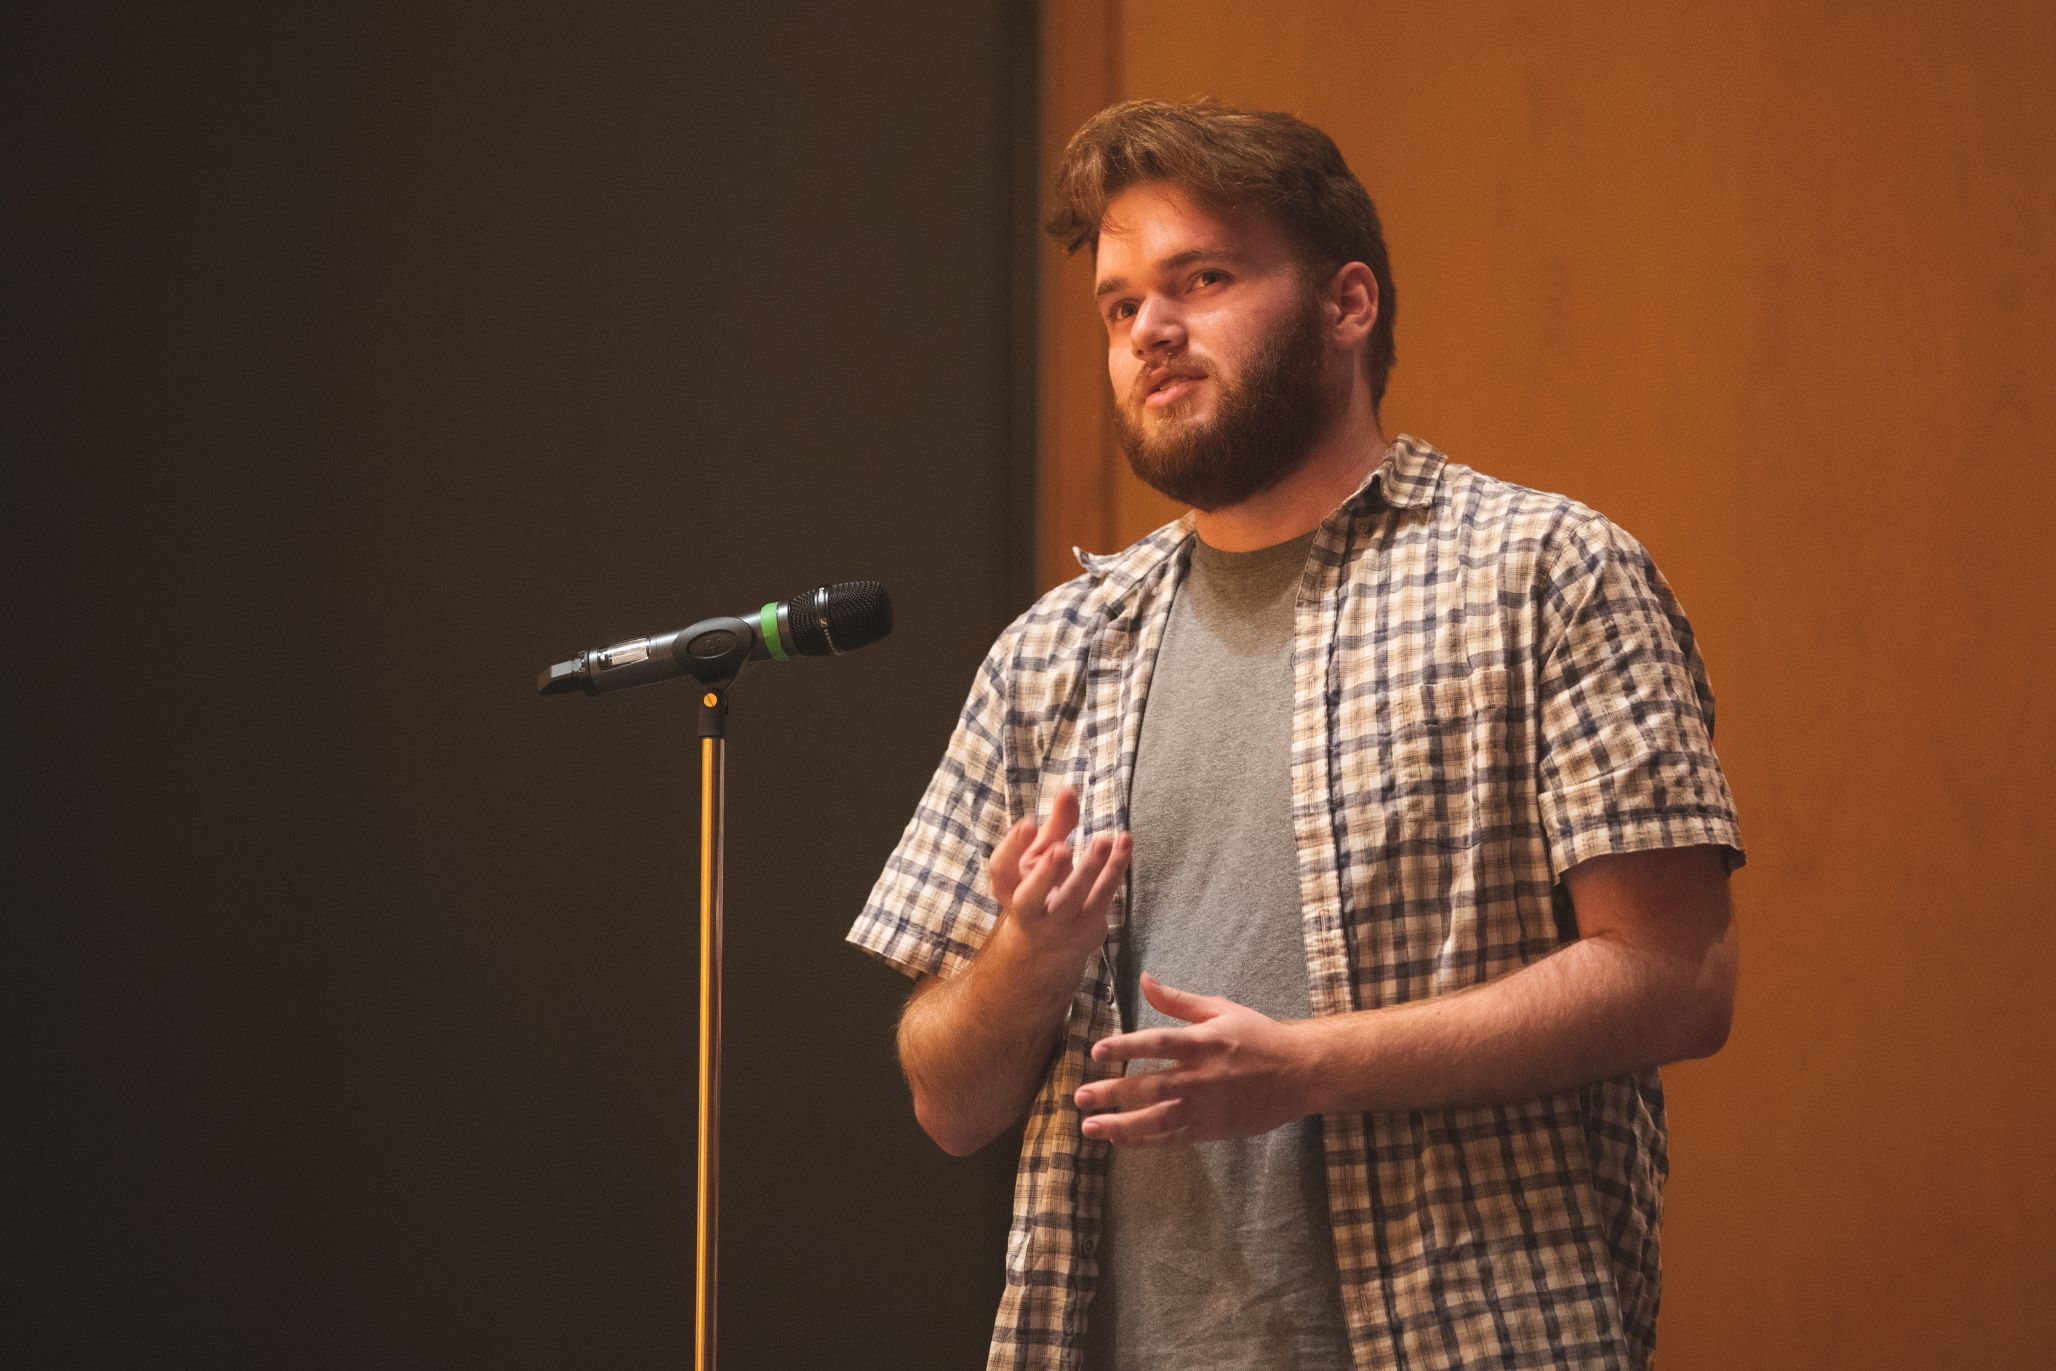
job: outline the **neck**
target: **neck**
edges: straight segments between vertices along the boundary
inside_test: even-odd
[[[1387,447],[1377,418],[1372,410],[1366,385],[1359,378],[1343,411],[1316,436],[1306,461],[1288,477],[1240,504],[1209,512],[1194,511],[1194,529],[1205,544],[1222,551],[1247,552],[1274,546],[1314,530],[1363,484],[1382,459]]]

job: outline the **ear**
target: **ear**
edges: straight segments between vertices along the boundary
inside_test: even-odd
[[[1348,349],[1364,345],[1378,317],[1381,303],[1376,279],[1367,264],[1353,261],[1340,266],[1328,284],[1325,297],[1327,305],[1332,312],[1331,339],[1339,348]]]

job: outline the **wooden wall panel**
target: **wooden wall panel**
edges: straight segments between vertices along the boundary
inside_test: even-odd
[[[2056,1188],[2046,1183],[2056,924],[2048,869],[2056,747],[2043,694],[2055,666],[2056,557],[2051,556],[2056,376],[2056,17],[2037,5],[1304,3],[1271,7],[1188,0],[1173,8],[1114,5],[1119,97],[1208,95],[1300,113],[1333,133],[1379,203],[1392,248],[1400,312],[1387,430],[1415,432],[1482,470],[1582,498],[1649,544],[1699,628],[1720,702],[1719,736],[1753,858],[1736,883],[1745,954],[1739,1025],[1725,1054],[1670,1071],[1675,1168],[1667,1224],[1663,1362],[1669,1369],[2045,1365],[2056,1317],[2041,1291],[2056,1278]],[[1163,517],[1102,443],[1113,518],[1090,527],[1113,547]],[[1104,372],[1051,355],[1042,374],[1051,393],[1102,394]]]
[[[1040,236],[1038,321],[1041,370],[1063,379],[1040,384],[1037,567],[1038,589],[1053,586],[1079,573],[1072,549],[1107,550],[1119,541],[1115,490],[1122,471],[1112,432],[1109,387],[1079,383],[1076,378],[1105,377],[1105,336],[1091,305],[1092,269],[1088,254],[1069,256],[1047,235]],[[1088,116],[1118,98],[1119,11],[1102,0],[1047,0],[1042,9],[1042,123],[1040,188],[1047,203],[1064,144]]]

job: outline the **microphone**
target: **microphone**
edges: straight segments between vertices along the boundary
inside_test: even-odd
[[[684,676],[709,685],[727,685],[749,662],[842,654],[873,644],[889,634],[893,624],[890,597],[876,580],[828,584],[781,602],[767,602],[753,617],[712,617],[670,633],[628,640],[582,653],[545,669],[538,678],[538,692],[544,696],[579,692],[594,695]]]

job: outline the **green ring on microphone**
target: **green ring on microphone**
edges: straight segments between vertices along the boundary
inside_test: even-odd
[[[790,660],[780,637],[777,618],[777,602],[767,602],[760,611],[760,629],[761,635],[772,658],[777,661],[784,662]]]

